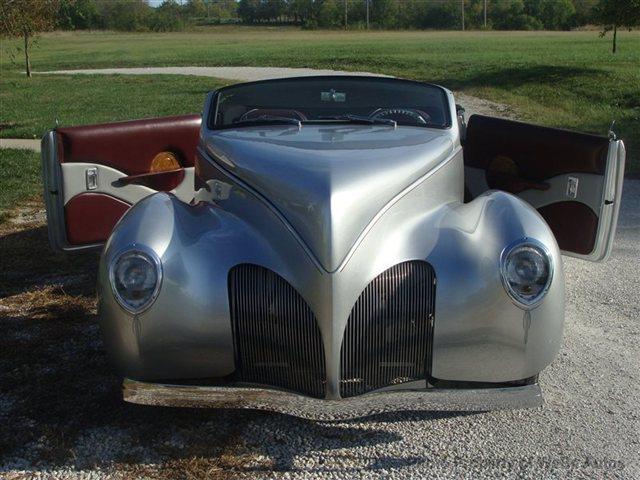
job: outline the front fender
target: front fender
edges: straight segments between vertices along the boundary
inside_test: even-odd
[[[223,377],[234,372],[234,356],[228,297],[227,276],[229,269],[239,263],[265,264],[287,275],[290,263],[314,268],[291,237],[272,227],[265,236],[260,229],[211,204],[187,205],[170,194],[159,193],[150,196],[137,204],[122,218],[105,246],[100,265],[98,286],[99,300],[98,307],[101,326],[110,357],[120,375],[139,380],[202,378]],[[108,276],[108,266],[119,252],[141,244],[157,254],[161,261],[163,272],[162,284],[157,299],[148,309],[137,315],[130,314],[119,305],[112,294]],[[272,245],[279,245],[277,252]],[[274,221],[264,217],[265,222]]]
[[[481,196],[469,203],[454,206],[442,217],[438,227],[438,239],[427,257],[437,272],[436,318],[434,330],[432,377],[445,380],[488,382],[503,382],[524,379],[536,375],[554,359],[561,345],[564,320],[564,279],[561,255],[552,232],[539,214],[525,202],[510,194],[494,191]],[[524,311],[513,303],[503,287],[500,272],[500,258],[503,250],[514,242],[527,237],[537,240],[547,247],[553,266],[553,277],[548,293],[540,305],[529,311]]]

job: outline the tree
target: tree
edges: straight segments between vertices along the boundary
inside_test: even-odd
[[[569,29],[575,17],[576,11],[574,5],[571,0],[524,0],[524,10],[525,14],[538,20],[546,30],[551,30]]]
[[[490,9],[493,28],[500,30],[534,30],[542,28],[542,23],[536,18],[526,13],[525,6],[523,0],[503,0],[503,1],[492,3]]]
[[[317,25],[317,13],[319,9],[318,3],[311,0],[289,0],[288,4],[289,6],[289,16],[293,18],[295,22],[307,27]]]
[[[345,25],[344,14],[344,5],[343,0],[326,0],[321,3],[317,19],[317,26],[334,28]]]
[[[388,28],[396,25],[396,21],[397,11],[396,12],[397,5],[391,0],[377,0],[373,1],[369,1],[370,7],[370,20],[381,28]]]
[[[57,14],[58,18],[56,27],[67,30],[88,29],[97,28],[101,27],[100,17],[95,0],[60,0],[59,9]]]
[[[207,15],[207,6],[203,0],[188,0],[184,5],[184,10],[187,16],[191,18],[201,18]]]
[[[182,30],[184,27],[184,23],[182,20],[182,7],[174,0],[164,0],[163,3],[152,12],[147,19],[147,23],[153,31],[171,31]]]
[[[573,0],[574,7],[576,12],[574,22],[576,26],[586,25],[592,22],[593,12],[594,7],[598,2],[598,0]]]
[[[258,13],[260,5],[259,0],[240,0],[238,4],[237,11],[238,15],[243,23],[247,23],[252,24],[258,20]]]
[[[632,27],[640,25],[640,0],[601,0],[593,10],[594,18],[604,28],[600,36],[605,36],[609,31],[613,31],[612,53],[616,54],[617,44],[617,31],[618,27],[623,27],[631,31]]]
[[[542,17],[538,19],[543,23],[545,29],[554,30],[569,30],[572,22],[575,16],[576,10],[571,0],[542,0]]]
[[[59,4],[58,0],[1,0],[0,7],[0,35],[8,37],[22,37],[24,42],[23,46],[25,58],[26,74],[31,78],[30,50],[39,32],[50,30],[54,27],[58,10]]]
[[[284,0],[262,0],[259,5],[258,10],[258,15],[261,20],[266,21],[278,21],[282,15],[286,12],[286,4]]]
[[[427,3],[421,13],[420,26],[426,28],[434,28],[438,29],[447,28],[452,28],[461,25],[461,13],[460,2],[456,1],[451,1],[447,2],[441,2]]]
[[[207,19],[213,18],[219,20],[224,19],[237,18],[237,13],[238,3],[234,0],[206,0],[205,3]]]
[[[149,29],[150,18],[154,10],[145,0],[99,0],[98,7],[106,28],[115,30],[126,31],[143,31]]]

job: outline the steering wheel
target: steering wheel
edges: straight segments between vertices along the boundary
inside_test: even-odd
[[[427,125],[430,121],[430,116],[425,112],[419,110],[406,108],[381,108],[376,110],[369,115],[369,118],[374,119],[387,119],[394,120],[401,124]]]
[[[293,109],[272,109],[254,108],[244,113],[239,119],[239,121],[243,121],[258,118],[262,116],[275,117],[279,117],[288,118],[301,121],[306,121],[307,117],[303,113]]]

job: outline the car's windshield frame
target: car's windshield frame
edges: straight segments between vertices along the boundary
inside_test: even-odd
[[[440,91],[443,96],[443,113],[445,121],[441,124],[429,124],[425,127],[419,127],[445,130],[452,127],[452,119],[447,92],[443,87],[434,84],[390,77],[386,77],[347,75],[329,75],[327,76],[312,76],[281,78],[239,83],[219,88],[212,93],[209,108],[209,114],[207,120],[207,128],[211,130],[224,130],[250,127],[251,122],[233,123],[224,125],[216,124],[219,110],[219,101],[222,95],[227,91],[238,87],[257,86],[279,82],[294,81],[300,82],[313,81],[327,81],[344,80],[368,82],[392,82],[398,84],[398,88],[402,88],[402,85],[414,85],[424,87],[429,87]],[[319,125],[333,123],[349,123],[350,119],[313,119],[302,121],[299,124],[312,124]],[[282,126],[288,126],[283,121]],[[278,125],[274,121],[271,125]]]

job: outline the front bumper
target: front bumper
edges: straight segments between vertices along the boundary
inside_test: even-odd
[[[452,389],[432,388],[428,389],[373,392],[360,396],[337,400],[316,399],[284,391],[249,387],[205,386],[190,386],[142,382],[128,379],[123,381],[123,399],[128,402],[147,405],[179,407],[201,407],[266,410],[315,420],[356,418],[380,413],[402,411],[484,411],[525,408],[534,408],[542,405],[543,401],[542,393],[538,384],[510,387],[488,388]]]

